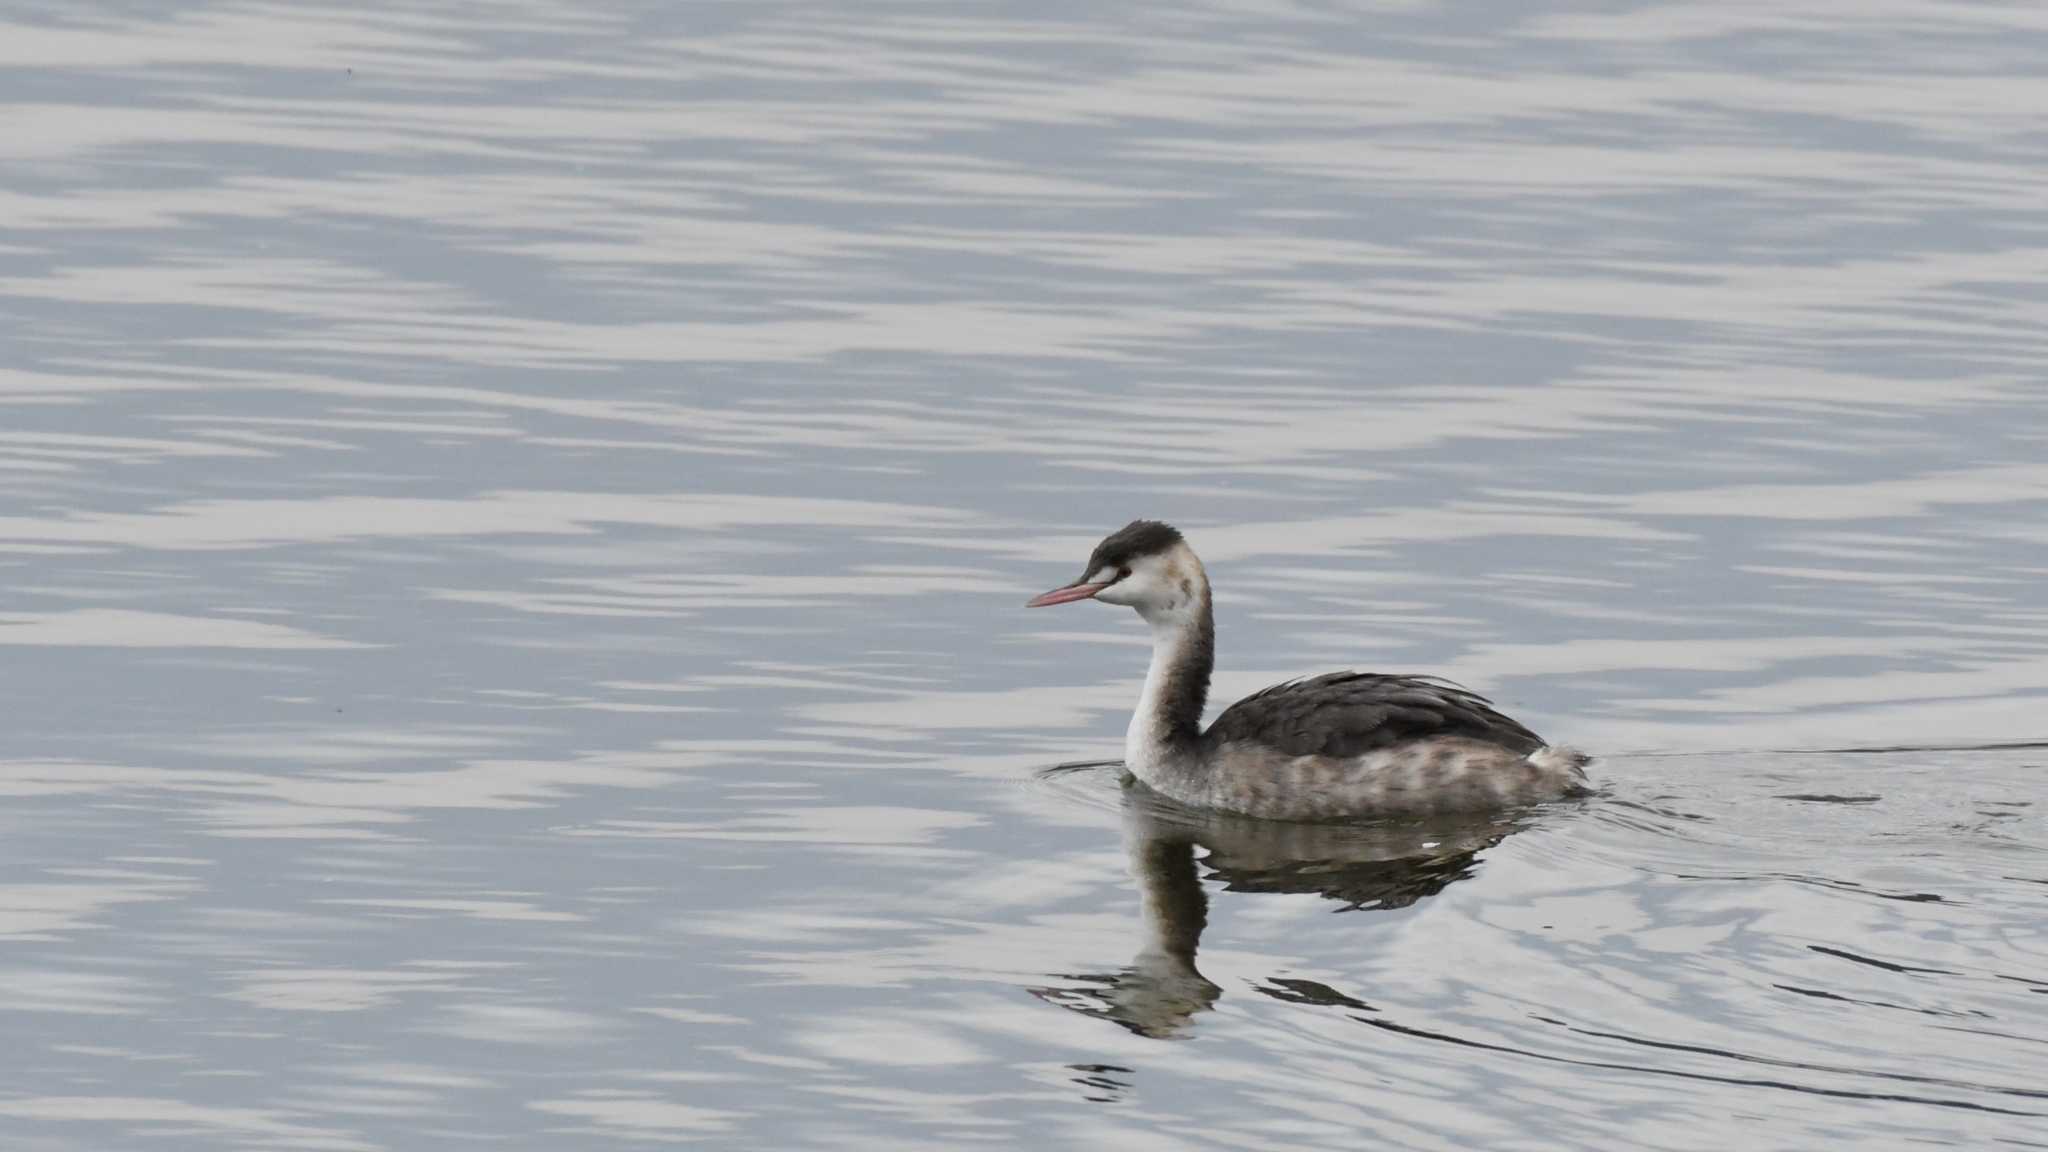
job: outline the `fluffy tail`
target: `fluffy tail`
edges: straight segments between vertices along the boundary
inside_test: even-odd
[[[1594,791],[1584,771],[1585,766],[1592,762],[1593,757],[1577,749],[1563,745],[1547,745],[1529,754],[1525,759],[1540,769],[1559,777],[1562,794],[1569,796],[1587,795]]]

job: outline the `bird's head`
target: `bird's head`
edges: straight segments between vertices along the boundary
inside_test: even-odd
[[[1160,521],[1136,520],[1102,540],[1090,556],[1080,578],[1027,601],[1027,607],[1040,607],[1091,599],[1134,608],[1148,620],[1167,619],[1192,610],[1206,597],[1207,581],[1201,564],[1178,530]]]

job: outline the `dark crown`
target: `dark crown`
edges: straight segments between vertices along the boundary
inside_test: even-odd
[[[1182,541],[1182,534],[1171,526],[1162,522],[1147,520],[1136,520],[1102,540],[1095,549],[1088,562],[1084,577],[1107,566],[1120,568],[1141,557],[1163,553]]]

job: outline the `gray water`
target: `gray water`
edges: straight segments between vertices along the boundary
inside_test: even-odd
[[[2048,1145],[2048,377],[2048,13],[2034,5],[1697,3],[1567,7],[1217,3],[1117,9],[1037,4],[6,5],[0,36],[0,988],[0,1138],[10,1149],[550,1149],[680,1141],[754,1148],[1987,1147]],[[1180,523],[1218,587],[1220,703],[1283,676],[1347,666],[1451,675],[1598,760],[1599,797],[1491,822],[1304,830],[1186,819],[1120,788],[1113,759],[1146,656],[1138,621],[1097,604],[1025,613],[1024,597],[1073,577],[1096,537],[1138,515]]]

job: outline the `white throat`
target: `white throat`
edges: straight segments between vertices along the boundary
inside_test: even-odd
[[[1180,613],[1161,613],[1147,618],[1153,634],[1153,649],[1146,679],[1126,733],[1125,762],[1128,770],[1149,786],[1161,790],[1171,767],[1170,725],[1165,698],[1168,678],[1187,658],[1187,648],[1194,640],[1192,621]]]

